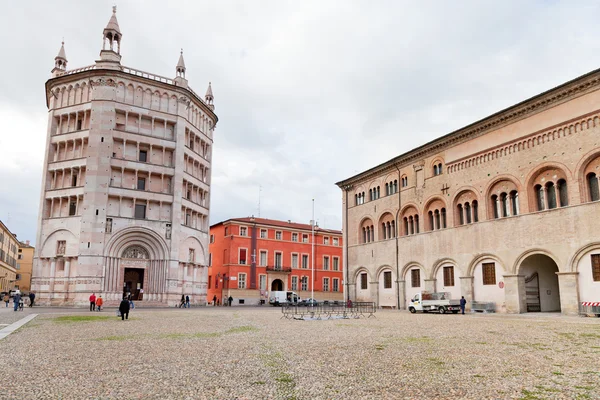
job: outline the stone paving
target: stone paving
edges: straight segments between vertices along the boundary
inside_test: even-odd
[[[39,313],[37,318],[0,342],[0,360],[6,371],[0,378],[0,397],[10,399],[196,399],[405,399],[424,398],[447,399],[532,399],[565,398],[600,399],[600,318],[559,317],[551,314],[523,315],[436,315],[389,311],[377,312],[377,318],[322,321],[282,320],[280,310],[273,308],[220,308],[132,310],[129,321],[118,320],[113,309],[93,313],[83,310],[37,308],[19,314]],[[9,315],[1,311],[0,322]]]

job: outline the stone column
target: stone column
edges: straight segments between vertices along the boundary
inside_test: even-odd
[[[54,298],[54,284],[55,280],[56,264],[56,258],[51,259],[50,274],[50,289],[49,298],[50,300]]]
[[[464,296],[467,302],[466,309],[470,311],[471,307],[471,303],[474,299],[474,291],[473,286],[474,276],[466,276],[464,277],[459,277],[461,290],[461,295]]]
[[[424,287],[425,291],[430,292],[435,292],[435,289],[436,279],[424,279]]]
[[[69,292],[70,284],[70,278],[69,280],[70,274],[70,262],[71,262],[70,258],[66,258],[65,260],[64,269],[64,285],[65,295],[64,297],[65,301],[68,301]]]
[[[527,311],[525,279],[525,275],[504,275],[505,291],[505,302],[507,313],[523,313]]]
[[[405,294],[406,287],[406,281],[404,280],[401,280],[397,281],[398,288],[398,292],[400,299],[400,309],[406,309],[406,292]]]
[[[557,272],[559,283],[559,289],[562,314],[571,315],[578,315],[579,309],[578,272]]]

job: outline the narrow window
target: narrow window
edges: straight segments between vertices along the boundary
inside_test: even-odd
[[[557,207],[557,202],[555,186],[553,182],[548,182],[546,185],[546,190],[548,202],[548,209],[553,209]]]
[[[405,235],[409,235],[410,234],[409,230],[408,219],[407,217],[404,217],[404,229]]]
[[[267,233],[268,233],[266,229],[261,229],[260,232],[260,238],[265,239],[267,238]]]
[[[536,185],[534,189],[535,189],[536,195],[537,207],[538,211],[541,211],[545,209],[544,192],[544,188],[540,185]]]
[[[302,268],[304,269],[308,269],[308,255],[302,255]]]
[[[458,205],[458,209],[457,211],[459,215],[459,223],[460,225],[464,225],[464,219],[463,208],[462,204],[460,204]]]
[[[598,201],[600,198],[600,192],[599,188],[598,179],[595,173],[591,173],[587,175],[587,178],[589,194],[590,201]]]
[[[259,290],[266,290],[266,280],[267,276],[265,275],[260,275],[259,280]]]
[[[440,218],[440,214],[439,210],[435,210],[435,229],[440,229],[441,227]]]
[[[434,165],[433,170],[433,175],[436,176],[438,175],[438,166],[436,165]]]
[[[385,188],[386,196],[391,194],[390,190],[388,189],[390,188],[388,183],[385,183]]]
[[[442,208],[441,213],[442,224],[441,226],[442,228],[446,228],[447,227],[446,216],[446,209],[444,208]]]
[[[386,224],[387,223],[382,223],[382,232],[383,240],[387,239]]]
[[[469,224],[472,222],[471,215],[471,208],[469,203],[467,202],[464,207],[465,207],[466,221],[467,224]]]
[[[418,215],[415,215],[414,217],[414,221],[415,233],[419,234],[418,233],[420,232],[419,227],[419,219]]]
[[[323,291],[325,292],[329,291],[329,278],[323,278]]]
[[[292,242],[298,242],[298,235],[297,233],[293,233],[292,236]]]
[[[261,249],[260,254],[260,258],[259,260],[260,266],[267,266],[267,251],[262,251]]]
[[[291,289],[294,291],[298,290],[298,277],[296,276],[292,276],[291,283]]]
[[[591,256],[592,266],[592,277],[594,282],[600,281],[600,254],[595,254]]]
[[[145,186],[146,180],[145,178],[138,178],[137,183],[137,189],[140,190],[145,190]]]
[[[391,271],[385,271],[384,274],[384,289],[391,289],[392,287],[392,275]]]
[[[443,271],[444,285],[446,287],[454,286],[454,267],[452,266],[446,266],[448,267],[443,267]]]
[[[492,195],[491,198],[492,204],[491,204],[493,211],[493,215],[494,219],[498,219],[499,218],[498,205],[498,196],[496,195]]]
[[[392,221],[390,225],[391,235],[392,238],[395,238],[396,236],[396,232],[395,221]]]
[[[239,252],[239,264],[244,265],[246,264],[247,258],[247,250],[245,249],[240,249]]]
[[[147,151],[143,150],[140,150],[139,154],[139,158],[138,160],[142,162],[146,162],[147,160]]]
[[[275,268],[280,269],[282,268],[282,253],[275,253]]]
[[[281,231],[277,231],[276,234],[276,240],[282,240],[282,233]]]
[[[135,204],[135,214],[134,218],[139,219],[145,219],[146,217],[146,205]]]
[[[398,191],[398,185],[397,180],[394,180],[394,193],[397,193]]]
[[[301,278],[301,290],[306,291],[308,290],[308,278],[305,276]]]
[[[500,197],[501,201],[502,216],[504,217],[508,217],[509,215],[509,209],[508,198],[506,193],[502,193]]]
[[[483,284],[486,285],[494,285],[496,284],[495,263],[483,263],[482,265],[483,279]]]
[[[74,173],[76,174],[73,174],[72,179],[72,187],[76,187],[77,186],[77,182],[78,174]]]
[[[82,130],[82,121],[83,120],[79,119],[77,121],[77,130]]]
[[[298,255],[296,254],[292,254],[292,268],[298,268]]]
[[[333,270],[335,271],[339,271],[339,258],[335,257],[333,259]]]
[[[332,287],[332,291],[334,292],[338,292],[339,290],[339,279],[337,278],[333,278],[332,283],[333,283]]]
[[[361,290],[366,290],[367,288],[367,274],[365,273],[361,273]]]
[[[358,195],[355,194],[355,205],[359,205],[358,199]]]
[[[557,183],[557,187],[559,195],[560,205],[560,207],[563,207],[568,206],[568,195],[567,184],[565,180],[564,179],[560,179]]]
[[[242,273],[238,274],[238,288],[241,289],[245,289],[246,287],[246,275],[245,273]]]
[[[428,214],[429,216],[429,230],[432,231],[434,230],[434,221],[433,212],[431,211],[430,210]]]
[[[325,256],[323,260],[323,270],[329,270],[329,256]]]
[[[420,270],[418,269],[412,269],[411,272],[411,287],[420,287]]]
[[[208,277],[208,289],[211,289],[212,285],[212,277],[210,274]]]
[[[474,200],[472,203],[472,208],[473,220],[474,222],[478,222],[478,202]],[[513,214],[516,215],[518,214]]]
[[[69,211],[69,216],[75,216],[76,214],[76,202],[70,202]]]

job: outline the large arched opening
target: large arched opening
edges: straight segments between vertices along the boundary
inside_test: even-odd
[[[525,277],[525,300],[527,312],[560,312],[561,308],[558,276],[555,274],[560,271],[555,261],[549,255],[537,253],[530,255],[523,259],[519,266],[518,273]]]
[[[283,281],[280,279],[274,279],[272,282],[271,287],[271,291],[283,291]]]

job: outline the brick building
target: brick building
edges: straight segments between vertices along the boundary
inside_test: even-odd
[[[124,37],[118,25],[115,6],[112,15],[103,31],[103,41],[98,60],[93,65],[68,70],[64,43],[55,59],[51,77],[46,83],[45,91],[48,110],[45,156],[32,284],[41,304],[64,305],[85,305],[91,293],[102,294],[107,304],[116,304],[124,294],[131,294],[134,299],[159,305],[176,304],[183,293],[189,294],[193,303],[205,304],[207,268],[212,146],[217,117],[214,111],[212,90],[210,84],[203,100],[188,84],[183,54],[178,58],[173,79],[121,65],[121,43]]]
[[[314,297],[318,300],[343,301],[342,235],[340,231],[325,229],[315,226],[314,235],[314,281],[311,280],[312,270],[311,254],[312,248],[312,238],[311,225],[282,221],[251,217],[232,219],[215,224],[210,229],[208,288],[207,300],[211,301],[215,295],[221,303],[230,296],[234,298],[234,304],[257,305],[262,299],[268,304],[268,292],[275,290],[290,290],[298,293],[302,299],[311,297],[311,292],[314,284]]]
[[[20,290],[24,293],[28,293],[31,288],[31,277],[33,266],[33,261],[35,248],[30,245],[30,241],[29,240],[19,243],[17,262],[17,280],[16,284]]]
[[[600,232],[596,220],[600,212],[599,192],[600,160],[600,70],[596,70],[448,134],[338,183],[343,192],[343,227],[347,256],[347,282],[350,299],[374,301],[378,304],[404,308],[415,293],[422,290],[448,291],[455,297],[495,304],[499,312],[558,311],[570,314],[577,313],[579,302],[600,301]]]
[[[20,243],[17,238],[1,220],[0,223],[0,292],[7,292],[10,290],[19,289],[17,279],[19,272],[17,269],[17,264],[18,250]]]

